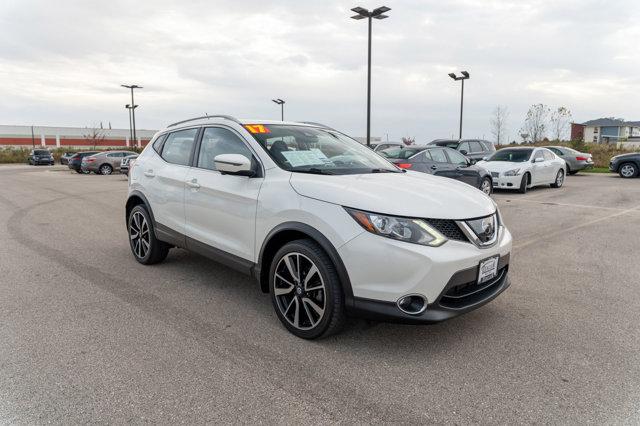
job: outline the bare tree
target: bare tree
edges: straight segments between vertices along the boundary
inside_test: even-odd
[[[93,125],[92,127],[87,129],[87,133],[83,135],[83,138],[88,144],[92,145],[95,151],[97,144],[105,140],[106,137],[103,129]]]
[[[493,112],[492,118],[490,122],[491,126],[491,132],[494,137],[494,141],[497,145],[501,145],[506,139],[507,125],[507,121],[509,116],[509,112],[507,108],[503,106],[498,105]]]
[[[572,118],[571,112],[565,107],[558,107],[551,115],[550,123],[553,134],[552,136],[554,137],[556,141],[561,141],[566,134],[567,129]]]
[[[543,104],[536,104],[531,106],[526,116],[524,124],[520,132],[522,134],[527,134],[533,144],[541,141],[544,139],[548,125],[548,118],[551,111],[549,107]]]
[[[413,137],[402,137],[402,143],[407,146],[409,146],[415,144],[415,138]]]

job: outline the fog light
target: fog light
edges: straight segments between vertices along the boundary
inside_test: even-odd
[[[410,295],[406,295],[397,300],[397,307],[403,312],[412,315],[416,315],[420,314],[426,310],[427,305],[427,301],[423,296],[415,294]]]

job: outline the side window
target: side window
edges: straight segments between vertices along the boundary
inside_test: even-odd
[[[465,151],[468,153],[472,152],[468,142],[463,142],[461,143],[460,143],[457,149],[459,151]]]
[[[240,138],[233,132],[227,129],[221,128],[206,128],[203,134],[198,161],[198,167],[211,170],[216,170],[214,159],[221,154],[240,154],[252,160],[253,156],[251,151]]]
[[[433,149],[429,151],[433,160],[433,161],[441,163],[448,163],[448,162],[444,149]]]
[[[121,153],[111,153],[107,154],[107,157],[113,158],[116,157],[120,157],[121,155]]]
[[[162,145],[165,140],[167,136],[166,134],[160,136],[154,141],[152,146],[157,153],[160,153],[162,149]]]
[[[423,161],[433,161],[430,152],[432,150],[426,149],[428,150],[423,151]]]
[[[560,156],[564,154],[559,150],[560,149],[555,148],[548,148],[557,155]]]
[[[457,151],[453,150],[447,150],[447,154],[449,157],[452,163],[460,165],[467,165],[467,161],[465,157]]]
[[[547,150],[543,150],[543,155],[545,160],[550,161],[555,159],[555,157],[553,153]]]
[[[480,153],[484,151],[485,150],[483,146],[479,142],[475,141],[473,141],[469,143],[471,150],[470,152],[473,153]]]
[[[167,162],[180,165],[189,165],[190,157],[196,134],[198,129],[189,129],[170,133],[167,137],[162,149],[161,156]]]
[[[542,151],[540,150],[539,150],[535,152],[533,160],[535,161],[541,159],[545,160],[544,159],[544,155]]]

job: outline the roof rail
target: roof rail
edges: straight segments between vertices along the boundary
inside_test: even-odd
[[[308,121],[301,121],[298,123],[312,125],[320,127],[327,129],[336,131],[337,130],[333,128],[320,123]]]
[[[177,122],[171,124],[166,127],[171,127],[188,122],[193,121],[204,119],[217,118],[221,118],[229,120],[239,124],[242,124],[238,119],[232,116],[226,115],[204,115],[206,116],[197,117]]]

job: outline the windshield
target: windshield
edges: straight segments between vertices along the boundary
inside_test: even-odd
[[[48,155],[49,153],[49,151],[45,150],[35,150],[34,153],[36,155]]]
[[[403,172],[365,146],[346,136],[334,130],[303,126],[276,124],[267,125],[249,125],[245,126],[259,143],[282,169],[294,172],[324,174],[351,174],[393,172]]]
[[[531,156],[533,149],[503,149],[495,152],[487,161],[494,161],[517,162],[524,162],[528,161]]]
[[[425,148],[405,148],[403,149],[399,147],[391,148],[379,152],[383,157],[391,159],[407,159],[418,153]]]

